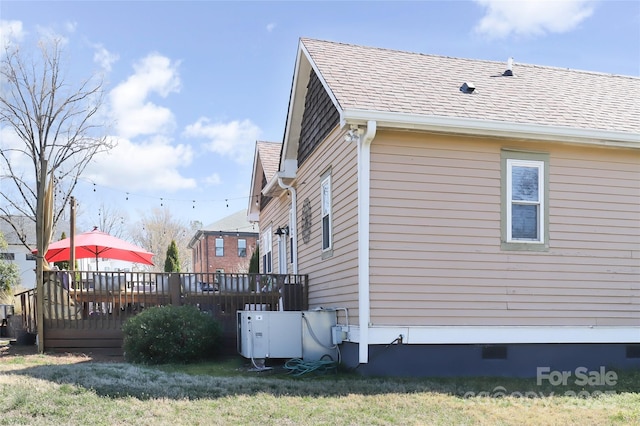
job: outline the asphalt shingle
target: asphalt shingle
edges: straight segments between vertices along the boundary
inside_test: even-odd
[[[508,63],[430,55],[302,38],[301,41],[342,110],[361,110],[400,113],[442,117],[467,118],[521,124],[549,125],[579,129],[640,133],[640,78],[527,64],[513,63],[513,76],[502,76]],[[473,83],[476,89],[473,93],[463,93],[459,88],[466,82]]]

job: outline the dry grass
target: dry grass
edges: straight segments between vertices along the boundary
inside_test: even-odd
[[[276,368],[268,374],[249,372],[242,359],[224,363],[150,368],[111,362],[97,362],[90,357],[73,355],[59,356],[6,353],[0,359],[0,400],[3,406],[0,424],[59,425],[175,424],[180,425],[438,425],[541,425],[640,424],[640,392],[627,390],[640,376],[632,376],[629,383],[623,381],[620,393],[592,398],[558,397],[520,398],[509,396],[499,398],[483,397],[463,398],[464,390],[493,389],[499,382],[508,389],[535,390],[535,382],[512,379],[448,379],[434,380],[368,379],[348,374],[294,379]]]

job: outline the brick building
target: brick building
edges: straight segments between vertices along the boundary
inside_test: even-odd
[[[197,273],[213,273],[217,272],[234,273],[248,272],[250,259],[255,249],[259,235],[258,224],[249,223],[246,210],[241,210],[207,226],[203,229],[197,231],[187,246],[192,250],[193,271]]]

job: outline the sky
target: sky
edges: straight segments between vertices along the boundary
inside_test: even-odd
[[[74,193],[79,205],[78,232],[92,229],[102,206],[108,206],[132,224],[156,208],[169,208],[173,217],[186,224],[195,220],[207,225],[248,207],[255,141],[260,140],[282,142],[299,38],[304,37],[423,53],[475,59],[518,62],[640,77],[640,1],[491,1],[308,1],[252,2],[192,1],[1,1],[0,6],[0,39],[16,41],[26,48],[33,48],[40,37],[53,34],[64,38],[69,81],[79,81],[97,72],[104,76],[106,135],[119,142],[112,151],[96,157],[84,173]],[[1,144],[10,143],[11,135],[0,131]]]

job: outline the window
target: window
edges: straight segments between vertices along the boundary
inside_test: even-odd
[[[331,177],[330,172],[321,180],[321,212],[322,234],[322,250],[323,252],[331,250],[332,246],[331,217],[332,210],[331,199]]]
[[[37,259],[38,258],[34,255],[30,253],[29,253],[25,255],[25,260],[28,261],[36,261]]]
[[[245,257],[247,256],[246,245],[246,239],[238,239],[238,257]]]
[[[509,250],[544,250],[548,248],[548,205],[548,155],[543,154],[502,151],[502,180],[503,184],[502,223],[502,248]]]
[[[272,237],[271,226],[263,234],[262,239],[262,243],[263,273],[272,273]]]
[[[11,261],[15,260],[15,253],[0,253],[0,259],[5,260],[11,260]]]
[[[215,243],[215,256],[218,257],[223,257],[224,255],[224,242],[223,238],[216,238]]]

